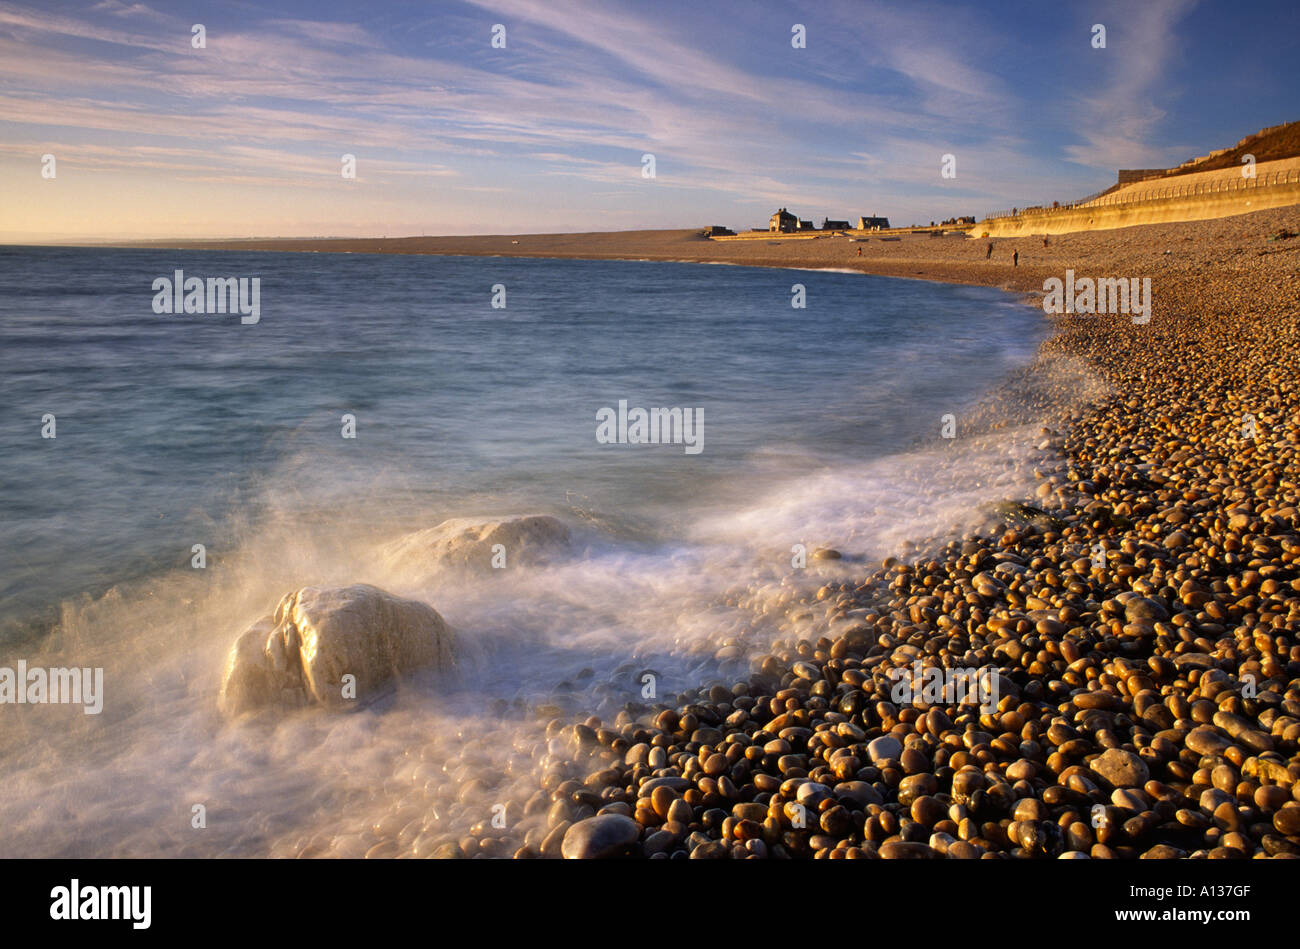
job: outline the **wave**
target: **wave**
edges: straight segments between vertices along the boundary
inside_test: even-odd
[[[446,827],[536,790],[535,770],[548,760],[547,720],[599,716],[605,721],[646,701],[646,674],[653,675],[654,699],[674,700],[715,684],[731,685],[749,671],[752,658],[791,638],[815,637],[819,619],[806,608],[811,592],[831,578],[853,575],[908,542],[973,528],[982,501],[1027,495],[1042,459],[1028,428],[855,465],[828,465],[771,487],[739,507],[700,512],[676,541],[609,531],[618,518],[561,510],[572,531],[572,553],[557,564],[476,574],[435,572],[420,581],[374,554],[397,535],[364,527],[363,514],[269,517],[206,571],[175,571],[116,589],[98,599],[65,604],[57,630],[29,660],[106,667],[106,711],[95,719],[63,707],[28,708],[0,741],[7,798],[0,806],[0,856],[167,855],[345,853],[367,841],[366,829],[400,814],[441,815]],[[248,722],[225,722],[216,715],[215,698],[224,653],[236,635],[292,588],[366,582],[433,605],[459,633],[462,660],[457,674],[415,676],[384,702],[347,716],[301,711]],[[794,546],[835,548],[843,558],[792,565]],[[407,525],[419,529],[449,513],[493,513],[481,510],[429,513]],[[193,805],[206,807],[207,828],[190,827]],[[261,509],[275,511],[274,486]]]

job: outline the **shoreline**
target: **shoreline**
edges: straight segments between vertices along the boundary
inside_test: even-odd
[[[1300,495],[1290,473],[1300,469],[1300,349],[1297,345],[1300,240],[1266,242],[1265,236],[1300,223],[1300,208],[1215,221],[1144,227],[1041,244],[915,238],[846,264],[835,241],[808,241],[818,254],[719,260],[548,253],[529,257],[632,260],[848,271],[1001,288],[1033,304],[1044,277],[1079,274],[1153,278],[1152,322],[1137,326],[1126,316],[1046,316],[1052,329],[1028,364],[995,388],[1024,398],[1014,406],[1047,421],[1042,445],[1061,465],[1043,465],[1034,496],[1005,503],[998,529],[938,542],[909,543],[874,569],[863,564],[791,609],[816,610],[814,632],[780,640],[736,683],[702,683],[675,703],[632,707],[606,723],[549,711],[539,722],[551,750],[538,768],[536,792],[507,825],[427,826],[415,844],[377,830],[360,833],[366,853],[446,857],[647,857],[652,859],[1229,858],[1300,857]],[[980,669],[1002,698],[992,712],[956,701],[891,702],[892,673],[918,663],[961,675]],[[1043,371],[1049,365],[1086,366],[1108,393],[1091,399],[1076,374]],[[1002,258],[1019,249],[1022,266],[982,260],[988,242]],[[1246,414],[1259,430],[1250,440],[1238,435]],[[1013,425],[996,408],[983,420]],[[299,856],[324,853],[314,841]]]
[[[1199,221],[1137,225],[1113,230],[1077,232],[1049,236],[973,238],[957,234],[943,236],[903,235],[884,240],[876,237],[852,240],[838,235],[786,241],[776,233],[771,240],[715,241],[703,237],[698,229],[385,238],[278,238],[270,239],[125,241],[84,245],[100,248],[253,252],[386,254],[544,259],[575,259],[722,264],[787,269],[840,269],[877,275],[1040,292],[1044,278],[1078,266],[1084,259],[1113,266],[1140,263],[1144,273],[1168,270],[1169,261],[1151,246],[1180,249],[1172,263],[1187,263],[1182,245],[1189,243],[1238,244],[1242,229],[1258,231],[1260,237],[1279,229],[1257,221],[1295,222],[1296,206]],[[1112,251],[1116,246],[1141,248],[1141,262]],[[1012,251],[1019,252],[1019,266],[1012,265]],[[992,259],[985,258],[987,246],[993,245]]]
[[[756,240],[744,243],[711,241],[693,229],[578,233],[350,239],[352,238],[145,241],[96,244],[102,248],[202,250],[303,253],[386,254],[544,259],[613,260],[751,266],[778,269],[840,269],[884,276],[914,277],[942,282],[993,285],[1012,271],[1009,248],[993,265],[997,274],[967,272],[964,263],[957,274],[944,267],[915,271],[919,258],[898,252],[928,249],[936,241],[965,245],[986,243],[955,235],[939,238],[911,235],[884,241],[878,238],[851,241],[842,237],[821,237],[810,240]],[[1003,245],[1026,242],[997,239],[993,243]],[[769,248],[778,243],[783,252],[774,254]],[[864,257],[855,256],[858,248],[864,249]]]
[[[1293,207],[1209,222],[1147,226],[1046,244],[1077,247],[1069,268],[1091,275],[1150,276],[1156,288],[1150,324],[1136,325],[1128,316],[1060,317],[1035,359],[1079,359],[1109,387],[1109,395],[1071,405],[1072,392],[1048,391],[1062,417],[1046,434],[1067,473],[1043,473],[1031,505],[1012,505],[998,530],[951,541],[941,551],[911,562],[891,558],[859,581],[827,583],[816,595],[827,615],[818,640],[778,641],[749,678],[687,692],[692,701],[621,713],[613,723],[550,721],[546,736],[573,743],[572,761],[552,765],[524,814],[550,809],[518,832],[472,834],[438,844],[435,856],[638,857],[657,859],[1197,859],[1300,858],[1300,512],[1300,489],[1285,473],[1300,470],[1300,365],[1297,360],[1300,243],[1269,247],[1263,238],[1300,218]],[[944,696],[894,704],[892,686],[915,665],[984,678],[1000,699],[993,711]],[[947,264],[949,281],[987,285],[1007,275]],[[1037,292],[1044,266],[1019,267],[1006,290]],[[910,275],[939,279],[933,265]]]

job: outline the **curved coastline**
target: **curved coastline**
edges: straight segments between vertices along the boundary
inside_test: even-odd
[[[1300,492],[1284,472],[1296,470],[1300,413],[1294,316],[1300,295],[1292,274],[1295,248],[1268,248],[1263,239],[1298,217],[1290,208],[1222,220],[1075,236],[1049,245],[1080,273],[1150,276],[1158,287],[1149,324],[1120,315],[1062,318],[1039,357],[1076,359],[1098,375],[1109,391],[1079,404],[1049,385],[1039,406],[1061,412],[1046,442],[1059,453],[1066,471],[1043,477],[1029,504],[1007,509],[1001,524],[910,560],[889,558],[867,577],[825,584],[816,594],[825,614],[825,635],[778,642],[748,678],[704,688],[612,723],[550,721],[546,734],[570,751],[554,758],[530,807],[551,806],[546,829],[524,837],[514,856],[697,858],[1294,858],[1300,855],[1300,647],[1293,633],[1300,621]],[[980,707],[943,694],[897,703],[894,686],[930,667],[983,672],[996,701]],[[513,847],[504,836],[470,836],[441,844],[440,856],[506,855]],[[990,283],[977,264],[930,265],[914,274]],[[1055,268],[1028,259],[1006,283],[1030,293]]]
[[[637,701],[605,723],[551,707],[510,754],[541,747],[540,770],[495,777],[481,749],[439,738],[416,751],[420,719],[404,709],[387,725],[412,737],[412,762],[382,784],[453,780],[463,800],[488,801],[511,785],[505,825],[419,816],[410,801],[352,833],[277,840],[274,855],[725,858],[1289,858],[1299,853],[1300,650],[1300,525],[1294,481],[1300,413],[1293,247],[1263,240],[1298,217],[1289,209],[1221,220],[1067,236],[1037,250],[1019,242],[995,242],[998,259],[1020,250],[1021,267],[983,260],[985,242],[916,239],[889,245],[843,269],[1006,288],[1033,303],[1044,279],[1064,273],[1153,277],[1153,319],[1141,326],[1122,316],[1059,317],[1033,364],[995,391],[962,435],[988,435],[1045,422],[1032,447],[1037,490],[998,506],[985,528],[954,537],[913,538],[875,568],[826,557],[827,580],[806,598],[789,600],[792,629],[741,673],[661,701]],[[919,663],[918,685],[930,667],[979,671],[972,685],[999,693],[991,708],[929,696],[894,702],[891,690]],[[674,261],[772,267],[841,269],[823,241],[827,258]],[[605,697],[639,693],[638,668],[619,669]]]

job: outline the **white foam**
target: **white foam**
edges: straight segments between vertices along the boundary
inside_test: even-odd
[[[366,554],[380,537],[350,525],[363,511],[340,518],[270,520],[215,569],[179,572],[68,609],[46,652],[106,667],[106,711],[93,722],[49,709],[28,709],[2,737],[5,798],[0,803],[0,855],[152,855],[289,852],[317,833],[362,835],[337,844],[344,849],[367,841],[364,822],[402,808],[447,809],[456,788],[443,769],[467,767],[456,756],[471,753],[487,759],[486,773],[500,773],[519,741],[541,754],[536,723],[496,721],[486,712],[493,700],[526,705],[556,703],[578,719],[595,710],[609,718],[626,701],[640,701],[641,671],[654,671],[659,696],[741,676],[743,663],[721,671],[710,657],[726,641],[763,649],[787,627],[784,605],[831,574],[855,574],[906,540],[969,522],[979,501],[1027,493],[1028,431],[859,464],[821,467],[728,507],[717,502],[670,545],[628,541],[575,522],[575,557],[556,565],[406,588]],[[215,697],[223,654],[237,633],[296,585],[366,582],[431,603],[461,633],[463,662],[459,677],[418,677],[385,702],[349,716],[297,711],[260,724],[228,724],[215,715]],[[834,546],[850,558],[792,569],[791,546]],[[210,826],[202,832],[189,827],[194,803],[207,806]],[[429,765],[415,781],[411,760]]]

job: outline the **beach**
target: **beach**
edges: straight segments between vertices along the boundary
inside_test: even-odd
[[[923,561],[888,561],[860,582],[823,587],[828,635],[775,650],[759,676],[659,714],[651,723],[577,736],[607,747],[606,768],[549,789],[579,812],[574,829],[544,838],[539,852],[590,856],[626,837],[651,857],[980,858],[1293,858],[1300,854],[1300,686],[1297,455],[1300,408],[1296,355],[1300,244],[1264,239],[1300,221],[1296,211],[1283,209],[1222,220],[1058,237],[1042,248],[1021,241],[1021,268],[980,264],[983,242],[917,238],[873,253],[870,267],[900,275],[993,283],[1031,292],[1060,271],[1151,276],[1154,312],[1148,325],[1115,316],[1066,318],[1043,350],[1080,356],[1108,382],[1112,394],[1068,417],[1050,434],[1068,461],[1069,473],[1041,481],[1031,511],[1007,521],[1004,532],[955,541]],[[903,708],[886,700],[881,671],[913,664],[997,666],[1003,693],[994,713],[938,702]],[[831,260],[830,241],[789,261]]]
[[[845,860],[871,925],[1051,935],[1189,922],[1225,934],[1293,921],[1284,861],[1300,859],[1300,116],[1296,115],[1298,3],[1271,0],[1242,12],[1192,0],[1110,3],[637,4],[626,0],[383,2],[319,12],[305,4],[203,4],[192,10],[124,0],[1,1],[5,171],[0,192],[0,860],[15,870],[3,907],[19,930],[72,922],[190,936],[198,893],[276,893],[279,929],[363,934],[441,894],[464,919],[553,915],[571,893],[595,895],[569,918],[617,933],[664,888],[622,899],[617,884],[656,861],[761,861],[815,899],[813,915],[765,906],[753,875],[718,868],[701,903],[730,920],[784,918],[803,940],[838,898],[804,861]],[[525,879],[553,862],[568,878],[559,894]],[[986,861],[985,870],[941,879],[946,860]]]
[[[1296,356],[1300,242],[1265,238],[1298,225],[1300,214],[1289,208],[1220,220],[1052,238],[1047,248],[1019,240],[1020,268],[998,263],[1011,245],[995,241],[993,264],[981,262],[986,242],[917,238],[868,251],[873,272],[995,284],[1031,292],[1062,272],[1151,277],[1154,314],[1146,325],[1120,316],[1065,316],[1043,351],[1080,357],[1104,379],[1111,393],[1063,418],[1046,433],[1067,460],[1068,472],[1041,480],[1031,504],[991,534],[958,539],[919,560],[890,560],[859,581],[822,587],[826,634],[776,646],[755,678],[701,693],[692,704],[605,729],[575,724],[561,730],[602,764],[545,790],[570,811],[535,847],[526,844],[515,855],[597,856],[626,849],[651,857],[978,858],[1293,858],[1300,855],[1300,643],[1300,522],[1297,483],[1300,406]],[[1002,696],[993,711],[937,701],[900,705],[888,700],[886,669],[913,665],[996,667]],[[829,264],[846,246],[831,240],[792,247],[786,265]],[[755,262],[773,263],[772,248],[746,248]],[[464,855],[485,843],[466,838],[447,850]]]
[[[709,242],[688,231],[590,235],[450,238],[265,245],[267,249],[674,260],[800,268],[830,268],[1000,287],[1040,298],[1049,277],[1150,278],[1150,321],[1123,314],[1063,314],[1038,360],[1078,359],[1103,385],[1086,397],[1049,385],[1035,392],[1035,406],[1048,414],[1042,445],[1062,459],[994,529],[888,559],[852,579],[824,584],[810,604],[814,632],[775,643],[753,673],[732,683],[705,683],[684,702],[652,704],[611,721],[551,719],[548,766],[518,825],[424,841],[436,856],[723,858],[1296,858],[1300,853],[1300,487],[1299,238],[1274,237],[1300,228],[1300,212],[1291,207],[1208,221],[993,242],[955,237],[849,240]],[[979,669],[997,702],[980,706],[944,694],[899,704],[893,686],[932,667]]]
[[[354,239],[275,239],[121,242],[117,246],[253,251],[264,250],[320,253],[369,253],[681,261],[768,267],[838,268],[880,275],[1006,287],[1041,292],[1043,279],[1071,267],[1080,272],[1197,276],[1215,271],[1268,270],[1291,259],[1293,245],[1264,240],[1282,228],[1295,229],[1296,209],[1286,208],[1210,220],[1054,235],[1044,245],[1042,237],[1004,238],[963,237],[955,231],[943,236],[907,235],[892,239],[827,236],[810,239],[778,234],[741,240],[708,240],[696,229],[544,234]],[[1019,266],[1013,266],[1012,251],[1020,252]],[[990,242],[994,248],[992,258],[985,258]]]
[[[550,718],[615,715],[644,688],[630,673],[653,669],[661,696],[742,673],[782,627],[787,605],[980,507],[1033,488],[1022,453],[1034,430],[971,438],[965,408],[1031,359],[1049,328],[1039,312],[997,289],[842,273],[657,262],[67,248],[4,250],[8,310],[0,323],[0,347],[8,356],[0,403],[37,406],[57,418],[57,435],[13,456],[5,485],[0,600],[0,699],[14,702],[12,726],[0,736],[2,854],[57,856],[365,855],[374,826],[396,831],[383,847],[427,856],[429,839],[474,825],[502,803],[511,822],[537,786],[524,764],[545,758]],[[456,660],[416,642],[358,677],[355,703],[327,688],[302,697],[326,710],[263,703],[265,676],[224,674],[232,650],[267,619],[296,616],[285,637],[400,637],[384,614],[446,641],[433,609],[454,632]],[[153,281],[235,273],[261,281],[262,319],[246,324],[239,313],[154,312]],[[86,709],[54,722],[74,690],[7,690],[5,669],[63,683],[68,666],[104,673],[77,677]],[[179,802],[222,814],[202,832],[169,818]],[[632,420],[649,406],[664,423],[644,438]],[[295,665],[278,664],[286,695],[302,692]],[[939,419],[959,414],[961,438],[939,438]],[[792,308],[792,276],[807,288],[807,310]],[[792,570],[792,545],[807,546],[808,569]],[[840,562],[815,557],[823,545],[841,549]],[[364,627],[323,618],[369,615]],[[299,656],[335,654],[305,645]]]
[[[1282,209],[1208,221],[1009,241],[959,237],[710,241],[691,231],[325,242],[191,242],[116,253],[87,272],[110,274],[129,313],[148,274],[232,268],[268,281],[259,325],[162,315],[146,325],[160,365],[155,400],[120,406],[119,427],[165,406],[186,436],[167,466],[199,486],[230,465],[205,447],[235,437],[252,481],[228,492],[254,501],[221,530],[209,496],[172,477],[177,494],[140,511],[138,576],[106,576],[107,595],[67,601],[42,658],[60,666],[62,642],[78,642],[83,666],[107,665],[108,704],[67,735],[13,732],[12,847],[32,853],[202,856],[788,858],[1292,858],[1300,855],[1300,458],[1300,237],[1300,210]],[[214,702],[223,657],[240,631],[280,600],[304,630],[334,607],[413,617],[456,642],[455,676],[417,669],[398,693],[356,714],[259,709],[254,720],[222,721]],[[709,413],[707,450],[599,455],[595,407],[650,388],[669,371]],[[114,806],[81,756],[111,741],[116,783],[135,788],[129,815],[91,823],[95,836],[51,831],[51,807]],[[1075,287],[1114,278],[1130,289],[1131,312],[1044,312],[1048,287]],[[177,800],[225,801],[229,818],[204,835],[158,830],[156,814]],[[489,514],[513,568],[494,578],[455,572],[487,556],[487,539],[466,546],[455,517]],[[106,422],[82,422],[108,440],[96,451],[72,427],[63,469],[89,480],[124,436]],[[335,338],[337,313],[364,314],[374,287],[390,294],[359,326],[374,348],[359,355]],[[220,700],[232,717],[260,699],[256,676],[241,685],[228,668]],[[788,273],[670,265],[583,265],[582,258],[792,268]],[[857,273],[1005,289],[1014,303],[986,291],[859,279]],[[186,364],[199,339],[239,374]],[[293,453],[268,451],[258,433],[295,426]],[[602,378],[626,348],[645,353],[636,375]],[[509,284],[511,308],[488,320],[488,294],[498,278]],[[85,480],[78,493],[133,513],[135,504]],[[366,254],[452,254],[439,268]],[[555,408],[536,442],[537,416],[516,413],[529,398]],[[151,566],[153,550],[185,550],[186,568]],[[194,540],[210,545],[213,569],[188,569]],[[274,360],[305,338],[315,341],[297,365]],[[801,448],[798,441],[822,413],[837,420]],[[482,446],[491,445],[499,482],[483,482]],[[794,283],[809,285],[808,310],[788,309]],[[360,443],[337,427],[358,404]],[[527,524],[546,557],[515,546]],[[90,318],[72,309],[60,318],[79,335]],[[873,407],[895,426],[867,434]],[[85,775],[49,794],[53,773]],[[430,434],[424,417],[436,406],[444,433]],[[139,332],[108,316],[99,332]],[[127,732],[105,731],[99,720],[134,722]],[[322,373],[340,395],[320,402]],[[212,524],[171,520],[199,509]],[[145,779],[164,760],[173,779]],[[362,684],[382,693],[384,669]],[[246,392],[277,394],[241,407]]]
[[[608,795],[609,827],[578,823],[557,845],[589,856],[623,829],[649,856],[891,858],[975,857],[1207,858],[1296,857],[1300,825],[1300,687],[1297,454],[1300,411],[1296,355],[1300,245],[1263,239],[1300,221],[1294,209],[1214,221],[1053,238],[1046,248],[1020,241],[1021,267],[981,269],[981,242],[918,238],[870,251],[875,272],[1000,284],[1031,292],[1062,271],[1150,276],[1154,287],[1152,321],[1080,316],[1066,320],[1044,349],[1081,356],[1107,380],[1113,395],[1067,419],[1052,433],[1069,463],[1068,475],[1042,481],[1033,502],[1047,517],[1010,519],[1003,534],[964,539],[925,561],[887,563],[860,583],[824,588],[828,626],[841,632],[775,652],[765,674],[724,695],[715,687],[693,707],[664,710],[650,726],[606,733],[614,766],[551,790],[583,809],[596,787],[641,786],[637,797]],[[909,709],[884,700],[880,670],[916,662],[997,666],[1006,691],[993,714],[941,702]],[[829,263],[842,248],[832,240],[791,247],[791,264]],[[668,751],[662,770],[646,764],[657,746]],[[746,248],[768,264],[772,248]],[[555,831],[541,843],[542,854],[557,846]],[[1104,567],[1089,554],[1100,543]]]

